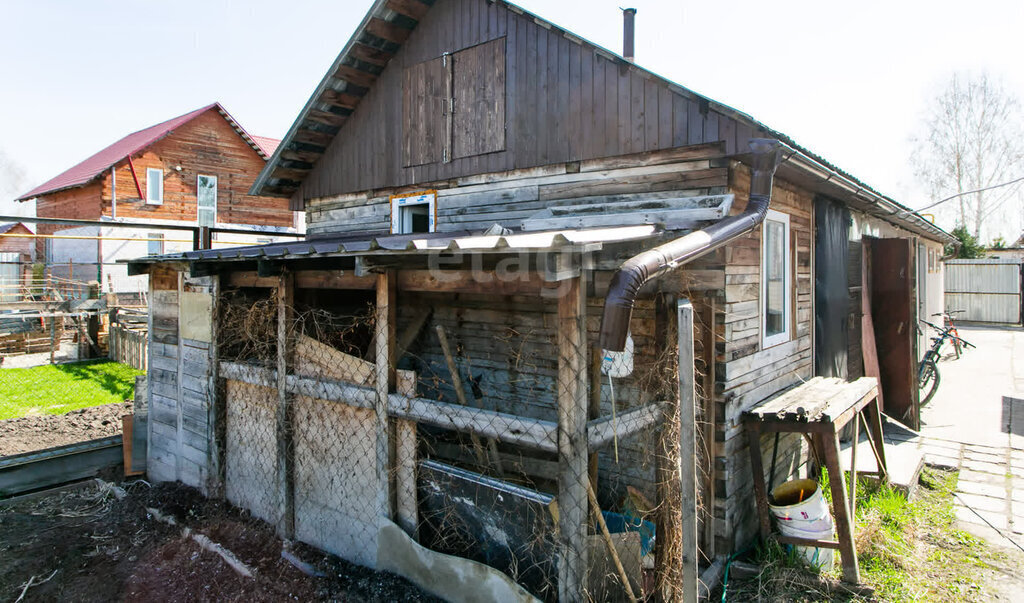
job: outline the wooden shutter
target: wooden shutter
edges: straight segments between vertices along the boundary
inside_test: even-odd
[[[446,138],[445,109],[449,94],[448,72],[442,59],[438,58],[411,66],[405,70],[403,89],[403,164],[407,167],[441,161]]]
[[[453,158],[464,157],[505,150],[505,38],[501,38],[453,53],[453,80],[454,112],[452,118],[452,138]]]

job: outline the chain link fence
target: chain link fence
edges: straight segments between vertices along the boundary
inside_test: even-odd
[[[596,353],[600,306],[586,307],[582,295],[576,308],[559,299],[429,294],[403,295],[401,304],[379,309],[371,292],[297,290],[293,298],[275,289],[228,290],[219,302],[218,336],[224,491],[229,501],[277,527],[278,531],[363,565],[376,566],[381,552],[375,544],[380,523],[390,518],[425,548],[489,564],[542,600],[640,598],[656,589],[677,588],[685,547],[679,532],[685,508],[700,502],[681,498],[682,463],[692,462],[692,453],[681,453],[675,312],[641,301],[634,312],[626,353]]]

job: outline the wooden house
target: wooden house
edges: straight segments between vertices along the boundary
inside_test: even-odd
[[[145,279],[130,279],[118,260],[192,249],[190,232],[160,228],[175,225],[233,227],[254,233],[213,235],[228,244],[275,242],[274,233],[293,233],[301,229],[301,218],[278,198],[248,194],[250,186],[279,142],[274,139],[249,135],[218,102],[212,104],[128,135],[21,196],[18,201],[36,200],[36,217],[112,222],[125,221],[152,226],[133,229],[110,226],[39,224],[39,234],[66,238],[41,238],[37,246],[51,276],[86,282],[99,281],[103,291],[132,292],[146,291]]]
[[[656,504],[658,587],[695,592],[697,570],[749,544],[756,527],[747,439],[739,418],[746,409],[816,375],[852,377],[879,374],[890,414],[913,426],[917,423],[914,320],[942,308],[941,249],[951,237],[922,217],[749,116],[688,90],[507,2],[480,0],[378,0],[350,39],[253,185],[252,194],[278,196],[306,213],[308,240],[244,250],[211,250],[135,261],[130,270],[152,274],[149,476],[184,481],[244,506],[295,537],[370,566],[403,571],[386,560],[374,517],[393,520],[428,547],[453,553],[422,527],[428,508],[445,488],[504,493],[479,508],[501,509],[512,500],[558,505],[552,541],[558,585],[546,588],[521,577],[514,564],[466,548],[458,553],[499,567],[538,596],[578,601],[589,587],[587,571],[603,549],[588,548],[587,483],[603,509],[621,510],[646,498]],[[367,306],[375,320],[361,338],[335,339],[332,346],[370,365],[375,381],[305,368],[312,329],[290,326],[313,310],[346,314]],[[278,323],[273,352],[248,362],[224,347],[225,308],[240,296],[276,303]],[[772,464],[773,441],[758,441],[779,478],[803,470],[808,453],[798,437],[785,437]],[[309,430],[311,398],[354,413],[328,434]],[[484,526],[530,526],[542,520],[518,507]],[[361,476],[343,495],[317,486],[318,475]],[[473,434],[473,446],[453,447],[449,431]]]
[[[31,274],[32,264],[35,257],[33,238],[33,231],[22,222],[0,224],[0,301],[20,301],[23,294],[22,285],[25,281],[26,276]]]

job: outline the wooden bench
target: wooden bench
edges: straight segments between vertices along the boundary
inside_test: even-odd
[[[856,475],[856,454],[861,422],[865,423],[878,468],[874,473],[884,482],[887,478],[877,380],[867,377],[850,382],[837,378],[816,378],[767,400],[743,414],[748,435],[755,494],[760,523],[760,535],[763,540],[771,534],[771,522],[761,454],[760,437],[762,433],[801,433],[808,440],[819,465],[827,467],[834,508],[838,541],[805,539],[778,536],[777,541],[788,544],[839,549],[842,558],[844,582],[859,584],[859,571],[855,549],[853,524],[855,516],[856,479],[850,479],[849,492],[845,489],[840,461],[839,431],[853,419],[853,444],[851,452],[851,474]]]

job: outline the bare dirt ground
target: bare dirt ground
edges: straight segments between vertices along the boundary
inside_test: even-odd
[[[10,419],[0,421],[0,456],[16,454],[121,434],[122,430],[122,416],[133,412],[133,405],[131,401],[117,404],[110,404],[74,410],[61,415],[40,415]]]
[[[27,368],[50,364],[50,356],[49,352],[42,352],[40,353],[24,354],[4,356],[1,363],[4,368]],[[54,361],[57,363],[78,361],[79,357],[79,344],[71,342],[66,342],[61,344],[55,352]]]
[[[0,600],[45,601],[158,601],[177,602],[210,601],[246,602],[265,601],[438,601],[404,580],[391,574],[370,570],[297,544],[292,551],[322,576],[309,576],[281,557],[282,543],[270,526],[220,502],[208,500],[195,490],[179,485],[162,485],[152,488],[141,481],[123,485],[129,495],[119,500],[111,489],[94,486],[0,507]],[[255,570],[253,578],[240,575],[218,555],[204,550],[191,539],[182,536],[182,526],[188,526],[231,551],[242,562]],[[177,528],[155,520],[146,510],[151,507],[177,519]]]

